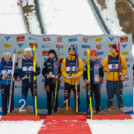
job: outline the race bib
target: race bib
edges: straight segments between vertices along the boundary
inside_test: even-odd
[[[22,71],[33,71],[33,66],[23,66]]]
[[[66,67],[66,71],[68,72],[71,71],[75,71],[76,69],[76,67],[72,66],[74,67]]]
[[[2,75],[6,75],[4,74],[8,75],[12,74],[12,70],[2,70],[1,73]]]
[[[112,70],[113,69],[118,69],[118,64],[108,64],[108,69]]]

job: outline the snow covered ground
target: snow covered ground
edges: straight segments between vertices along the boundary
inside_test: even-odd
[[[18,0],[0,0],[0,33],[9,34],[16,34],[27,33],[27,30],[26,30],[24,22],[23,17],[20,6],[18,2],[20,1]]]
[[[116,0],[105,0],[106,4],[106,9],[101,10],[101,8],[100,4],[98,4],[97,0],[94,0],[96,5],[97,6],[104,21],[110,32],[110,34],[117,35],[122,35],[126,34],[122,31],[122,28],[119,23],[119,19],[117,17],[117,13],[115,9],[115,6]]]
[[[43,121],[16,121],[18,122],[14,121],[0,121],[0,134],[37,134],[40,129],[41,125],[42,125]]]
[[[130,0],[133,4],[134,4],[134,0]]]
[[[44,22],[45,28],[47,34],[55,34],[70,35],[79,34],[96,35],[103,34],[103,32],[98,23],[88,2],[87,0],[39,0],[42,16]]]
[[[28,5],[33,7],[30,8],[34,11],[28,12],[30,13],[25,13],[25,15],[27,19],[29,26],[30,33],[38,35],[39,35],[43,34],[41,33],[41,29],[39,23],[39,21],[38,21],[35,9],[35,5],[34,0],[22,0],[21,5],[22,3],[22,7],[23,7],[27,6],[27,1],[28,3]]]
[[[92,134],[123,134],[133,134],[134,132],[134,119],[132,120],[87,120],[88,123],[92,132]],[[18,122],[10,121],[1,121],[0,124],[0,134],[31,134],[37,134],[40,129],[43,122],[43,120],[41,121],[16,121]]]
[[[92,132],[92,134],[134,134],[134,120],[87,120],[87,121],[90,126],[90,128]]]

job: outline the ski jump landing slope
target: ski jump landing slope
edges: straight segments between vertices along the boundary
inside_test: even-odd
[[[44,25],[45,26],[46,34],[51,34],[70,35],[79,34],[92,35],[97,35],[104,34],[104,33],[99,24],[96,18],[88,1],[86,0],[39,0],[41,11],[42,16]]]
[[[26,29],[24,21],[23,16],[19,2],[19,0],[0,0],[0,33],[7,34],[16,34],[27,33],[27,29]]]

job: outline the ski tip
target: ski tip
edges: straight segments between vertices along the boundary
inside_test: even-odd
[[[16,49],[15,48],[14,53],[16,53]]]

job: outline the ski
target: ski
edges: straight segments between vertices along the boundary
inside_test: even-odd
[[[38,115],[37,108],[37,82],[35,74],[36,72],[36,48],[34,43],[33,46],[33,73],[34,71],[33,78],[33,88],[34,102],[34,110],[36,117]]]
[[[58,84],[59,84],[58,79],[56,79],[55,88],[55,94],[54,107],[55,109],[56,103],[57,98],[58,100],[57,96]],[[58,49],[57,62],[57,76],[59,72],[59,66],[60,62],[59,55],[59,47]]]
[[[78,94],[77,83],[77,78],[75,81],[76,96],[76,112],[78,112],[78,95],[77,92]],[[76,43],[76,75],[78,71],[78,48]]]
[[[11,80],[11,82],[9,94],[9,102],[8,109],[8,113],[10,113],[11,102],[12,94],[13,85],[13,81]],[[14,77],[15,65],[15,58],[16,48],[14,51],[12,65],[12,75],[11,79]]]
[[[89,101],[88,114],[88,118],[89,116],[92,120],[93,115],[92,104],[91,90],[91,84],[89,83],[88,87],[89,89],[89,93],[88,91],[89,97]],[[90,53],[89,55],[90,51],[89,53],[89,48],[87,48],[87,68],[88,72],[87,70],[88,81],[90,82]]]
[[[118,81],[119,95],[119,103],[118,101],[119,105],[120,107],[120,103],[122,106],[122,83],[120,79],[121,79],[121,64],[120,51],[120,41],[118,44],[118,80],[120,81]]]

